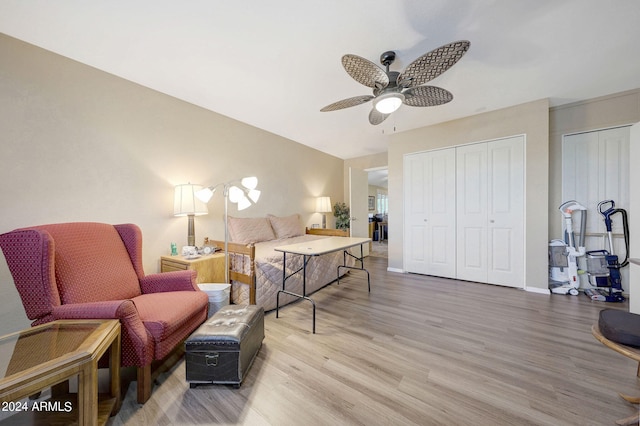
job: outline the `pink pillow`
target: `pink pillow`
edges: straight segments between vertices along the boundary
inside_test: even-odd
[[[298,214],[294,214],[286,217],[279,217],[271,215],[267,215],[268,218],[275,233],[276,238],[279,239],[294,237],[304,235],[305,231]]]
[[[231,241],[243,244],[247,244],[276,239],[268,218],[242,218],[228,217],[229,236]]]

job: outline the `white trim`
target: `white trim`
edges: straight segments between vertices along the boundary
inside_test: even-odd
[[[629,123],[631,124],[626,124],[618,125],[610,127],[597,128],[590,130],[586,130],[578,131],[570,133],[562,134],[562,143],[564,143],[564,138],[567,136],[573,136],[588,133],[597,132],[606,130],[610,130],[619,128],[630,127],[636,123]]]
[[[547,287],[547,289],[535,287],[527,287],[526,286],[525,291],[534,293],[550,295],[552,293],[551,292]]]
[[[387,269],[388,272],[403,273],[403,274],[406,273],[405,270],[399,268],[395,268],[389,267]]]

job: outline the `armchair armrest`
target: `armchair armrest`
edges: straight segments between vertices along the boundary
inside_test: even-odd
[[[176,271],[161,273],[147,275],[140,280],[140,286],[143,294],[152,293],[178,291],[197,291],[199,290],[196,283],[196,271],[190,270],[184,271]]]
[[[137,316],[137,311],[131,300],[115,300],[113,301],[104,301],[61,305],[53,307],[52,314],[55,320],[62,319],[125,319]]]
[[[54,307],[52,311],[52,316],[56,319],[119,319],[122,327],[122,340],[130,342],[132,347],[136,354],[136,359],[140,365],[145,365],[152,361],[153,353],[153,341],[140,318],[133,300],[123,300],[103,301],[62,305]]]

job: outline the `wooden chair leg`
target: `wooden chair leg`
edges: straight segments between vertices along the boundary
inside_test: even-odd
[[[619,397],[620,396],[628,402],[632,403],[633,404],[640,404],[640,397],[637,397],[628,395],[621,393],[619,393]]]
[[[151,364],[141,367],[137,367],[137,401],[139,404],[143,404],[150,398],[151,394],[152,387],[151,374]]]
[[[616,421],[616,425],[627,426],[638,425],[640,414],[635,414],[633,415]]]

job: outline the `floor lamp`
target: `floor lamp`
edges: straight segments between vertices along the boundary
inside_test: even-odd
[[[260,191],[256,189],[258,182],[257,177],[246,177],[240,180],[234,180],[218,184],[204,188],[196,192],[195,196],[204,203],[208,203],[217,189],[221,186],[224,199],[224,222],[225,238],[224,242],[225,264],[225,283],[229,283],[228,229],[228,201],[238,204],[238,210],[243,210],[257,202],[260,196]]]

